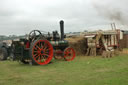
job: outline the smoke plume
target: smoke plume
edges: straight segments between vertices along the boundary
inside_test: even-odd
[[[108,19],[113,22],[118,22],[124,25],[128,25],[128,12],[127,14],[128,10],[126,2],[127,4],[128,2],[127,0],[121,0],[123,1],[119,0],[96,0],[94,1],[93,2],[93,6],[97,11],[99,16],[102,16],[106,19]]]

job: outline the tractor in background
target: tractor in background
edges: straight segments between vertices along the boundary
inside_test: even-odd
[[[9,51],[10,47],[6,44],[8,43],[3,42],[0,42],[0,61],[7,60],[7,59],[9,55]]]

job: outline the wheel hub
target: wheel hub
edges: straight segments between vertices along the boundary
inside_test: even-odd
[[[44,54],[45,53],[44,50],[42,50],[42,49],[38,51],[38,54]]]
[[[41,54],[45,53],[43,52],[45,51],[41,50]]]

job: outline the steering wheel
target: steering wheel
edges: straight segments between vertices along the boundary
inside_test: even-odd
[[[33,41],[37,38],[43,35],[42,34],[39,30],[32,30],[29,34],[28,39]]]

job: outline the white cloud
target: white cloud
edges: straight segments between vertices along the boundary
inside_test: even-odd
[[[8,34],[6,35],[13,34],[24,34],[30,31],[35,28],[37,29],[46,31],[59,30],[59,20],[63,19],[65,22],[65,30],[66,32],[75,31],[80,31],[87,30],[90,28],[96,27],[93,30],[97,27],[100,27],[100,25],[104,27],[105,25],[106,24],[111,23],[112,20],[105,16],[107,15],[103,14],[106,13],[105,10],[110,10],[110,11],[116,8],[120,8],[121,12],[123,9],[123,15],[128,16],[125,13],[126,9],[128,11],[126,0],[121,1],[119,0],[1,0],[0,3],[0,21],[3,21],[1,22],[0,23],[0,34]]]

